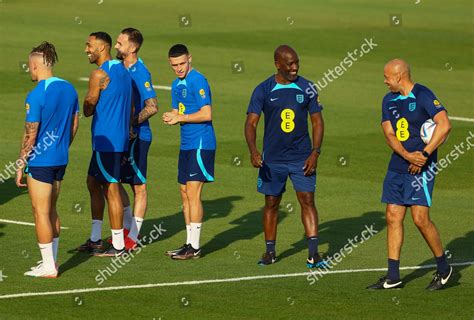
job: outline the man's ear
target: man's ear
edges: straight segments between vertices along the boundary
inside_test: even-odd
[[[280,70],[281,69],[281,65],[279,61],[275,61],[275,68],[276,66],[277,70]]]
[[[192,60],[192,55],[189,55],[188,58],[188,63],[191,64]]]

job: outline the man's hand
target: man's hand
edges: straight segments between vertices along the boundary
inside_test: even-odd
[[[23,187],[27,187],[27,184],[22,182],[23,180],[23,176],[24,174],[22,169],[20,169],[16,171],[16,176],[15,181],[16,185],[20,188]]]
[[[261,155],[258,151],[253,151],[250,156],[251,160],[252,166],[256,168],[261,168],[263,165],[263,163]]]
[[[412,164],[417,166],[422,167],[424,166],[428,158],[424,157],[422,153],[419,151],[414,151],[416,152],[407,153],[404,158]]]
[[[130,127],[129,134],[129,140],[132,140],[136,138],[137,136],[137,135],[134,131],[133,127]]]
[[[313,151],[310,155],[306,160],[303,168],[305,177],[306,176],[309,176],[315,173],[315,171],[317,167],[317,162],[319,155],[317,152]]]
[[[163,118],[164,123],[170,125],[174,125],[178,123],[179,114],[177,114],[170,112],[165,112],[163,115],[162,120]]]
[[[421,171],[422,167],[411,164],[410,163],[408,170],[410,174],[415,175],[421,173]]]

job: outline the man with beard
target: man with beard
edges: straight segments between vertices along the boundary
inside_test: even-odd
[[[140,48],[143,42],[143,37],[139,30],[132,28],[125,28],[121,32],[117,39],[115,47],[117,51],[117,58],[123,61],[123,64],[130,74],[132,79],[134,111],[132,122],[131,140],[129,142],[129,150],[125,154],[125,161],[122,167],[121,182],[130,185],[134,194],[134,205],[133,216],[130,206],[130,200],[124,188],[120,185],[122,200],[124,208],[124,224],[125,248],[128,250],[133,250],[137,244],[140,229],[144,219],[147,207],[147,191],[146,187],[147,167],[147,158],[152,139],[152,134],[148,119],[158,112],[158,107],[156,95],[151,80],[151,75],[144,63],[137,55]]]
[[[112,42],[110,36],[104,32],[95,32],[90,34],[87,40],[85,51],[91,64],[96,64],[99,68],[93,71],[89,78],[89,89],[84,101],[84,113],[86,117],[93,116],[92,127],[92,144],[93,152],[88,172],[87,183],[91,199],[92,223],[92,229],[90,237],[86,242],[77,249],[81,251],[92,251],[95,256],[119,256],[125,252],[123,228],[123,207],[120,192],[120,183],[121,163],[124,152],[128,151],[132,96],[132,81],[128,72],[120,61],[111,59],[110,51]],[[112,232],[112,246],[102,251],[101,229],[105,204],[107,199],[109,216]]]

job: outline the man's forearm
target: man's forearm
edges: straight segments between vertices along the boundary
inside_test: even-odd
[[[257,151],[256,142],[256,127],[253,126],[249,124],[246,124],[245,129],[245,136],[246,140],[250,153],[256,152]]]
[[[93,115],[95,111],[96,104],[97,102],[94,103],[94,102],[87,100],[87,97],[83,105],[83,112],[85,117],[89,117]]]
[[[25,130],[22,141],[21,147],[20,149],[19,160],[21,160],[21,163],[18,169],[22,169],[25,165],[27,161],[27,159],[29,155],[33,149],[36,142],[37,133],[39,125],[39,122],[29,122],[25,123]]]
[[[157,100],[156,98],[152,98],[145,101],[145,105],[138,115],[134,117],[133,121],[133,125],[137,125],[141,123],[142,123],[150,118],[158,112],[158,107]]]

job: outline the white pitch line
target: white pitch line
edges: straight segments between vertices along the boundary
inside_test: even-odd
[[[153,88],[163,90],[171,91],[171,87],[168,86],[154,85],[153,84]],[[81,77],[77,79],[80,81],[89,81],[89,78],[85,77]]]
[[[449,119],[452,120],[459,121],[470,122],[474,122],[474,119],[472,118],[459,117],[453,116],[449,116]]]
[[[165,287],[193,285],[235,282],[266,279],[285,278],[304,276],[311,276],[312,272],[304,272],[302,273],[278,274],[271,275],[251,276],[232,278],[201,280],[176,282],[160,283],[136,285],[121,286],[73,289],[69,290],[44,292],[30,292],[4,295],[0,295],[0,299],[8,299],[28,297],[73,294],[104,291],[111,291],[131,289],[137,289],[161,287]],[[324,275],[331,274],[356,273],[361,272],[379,272],[386,271],[388,268],[373,268],[371,269],[352,269],[328,271],[324,273]],[[435,267],[437,266],[433,264],[429,265],[413,266],[401,267],[400,270],[408,270],[427,269]],[[452,263],[451,266],[459,266],[474,265],[474,261],[468,261],[470,262]]]
[[[35,226],[35,224],[33,223],[18,221],[4,219],[0,219],[0,222],[8,223],[13,224],[23,225],[30,226]],[[69,227],[62,227],[61,225],[61,229],[69,229]]]

